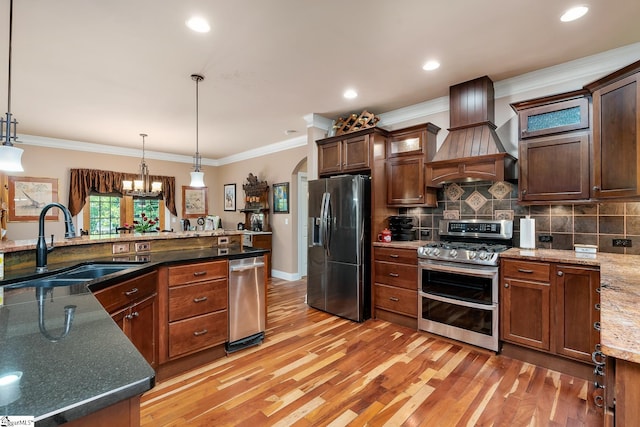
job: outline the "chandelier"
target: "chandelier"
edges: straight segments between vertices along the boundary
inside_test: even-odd
[[[198,89],[198,83],[204,80],[204,76],[196,74],[192,74],[191,77],[196,83],[196,151],[194,157],[194,171],[190,173],[191,178],[190,185],[192,187],[204,187],[204,173],[200,171],[201,165],[201,157],[199,152],[198,129],[199,104]]]
[[[122,185],[126,195],[137,197],[147,197],[151,198],[155,197],[159,197],[162,190],[162,186],[161,182],[150,182],[148,165],[146,165],[145,158],[145,138],[149,135],[142,133],[140,135],[143,141],[142,157],[140,165],[139,177],[135,180],[123,180]]]
[[[17,125],[17,121],[12,117],[11,110],[11,64],[12,42],[12,32],[13,0],[10,1],[9,24],[9,41],[8,80],[8,86],[7,95],[8,97],[6,118],[0,117],[0,139],[3,143],[0,146],[0,171],[13,172],[20,172],[24,171],[21,162],[21,157],[23,153],[23,149],[14,146],[12,141],[17,141],[17,135],[16,131]]]

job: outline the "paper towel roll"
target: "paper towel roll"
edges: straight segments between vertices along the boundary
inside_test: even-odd
[[[525,218],[520,219],[520,247],[526,249],[535,249],[535,219],[532,219],[528,216]]]

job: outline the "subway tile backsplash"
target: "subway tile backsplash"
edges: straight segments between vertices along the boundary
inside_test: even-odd
[[[452,187],[438,190],[438,208],[400,208],[397,214],[413,217],[414,226],[418,229],[417,236],[422,241],[438,240],[438,221],[443,219],[446,211],[448,216],[458,214],[461,219],[490,219],[513,216],[514,224],[514,246],[519,246],[519,220],[529,215],[536,220],[536,244],[538,248],[573,250],[574,244],[585,244],[598,245],[599,251],[615,253],[640,254],[640,202],[554,205],[541,205],[529,206],[519,205],[517,199],[518,191],[517,184],[509,183],[477,182],[448,184]],[[613,239],[632,239],[632,247],[613,247]],[[552,235],[552,242],[539,242],[539,235]]]

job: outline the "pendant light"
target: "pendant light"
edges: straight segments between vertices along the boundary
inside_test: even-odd
[[[21,158],[23,153],[23,149],[14,146],[12,141],[17,141],[17,121],[12,118],[11,109],[11,74],[12,32],[13,0],[10,0],[9,25],[8,86],[7,95],[8,97],[6,118],[0,118],[0,139],[3,143],[0,146],[0,171],[13,172],[20,172],[24,171],[21,162]]]
[[[204,173],[200,171],[201,165],[201,157],[199,151],[198,129],[199,121],[199,107],[198,86],[200,81],[204,80],[204,76],[197,74],[192,74],[191,77],[196,83],[196,151],[194,157],[194,171],[190,173],[191,178],[190,185],[192,187],[205,187],[204,178]]]
[[[140,165],[139,175],[138,179],[132,181],[130,180],[123,180],[122,185],[126,195],[137,197],[147,197],[154,198],[159,196],[162,190],[162,186],[161,182],[150,182],[148,165],[146,165],[145,158],[145,138],[149,135],[142,133],[140,135],[143,140],[142,159]]]

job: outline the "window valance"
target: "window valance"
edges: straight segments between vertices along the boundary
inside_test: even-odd
[[[82,210],[88,196],[93,192],[104,194],[109,194],[118,193],[123,194],[122,185],[123,180],[133,180],[138,178],[138,174],[90,169],[71,169],[70,174],[70,181],[69,200],[68,207],[71,214],[75,216]],[[175,177],[155,175],[150,175],[150,181],[160,181],[162,184],[162,194],[166,207],[173,215],[177,216],[175,200]]]

